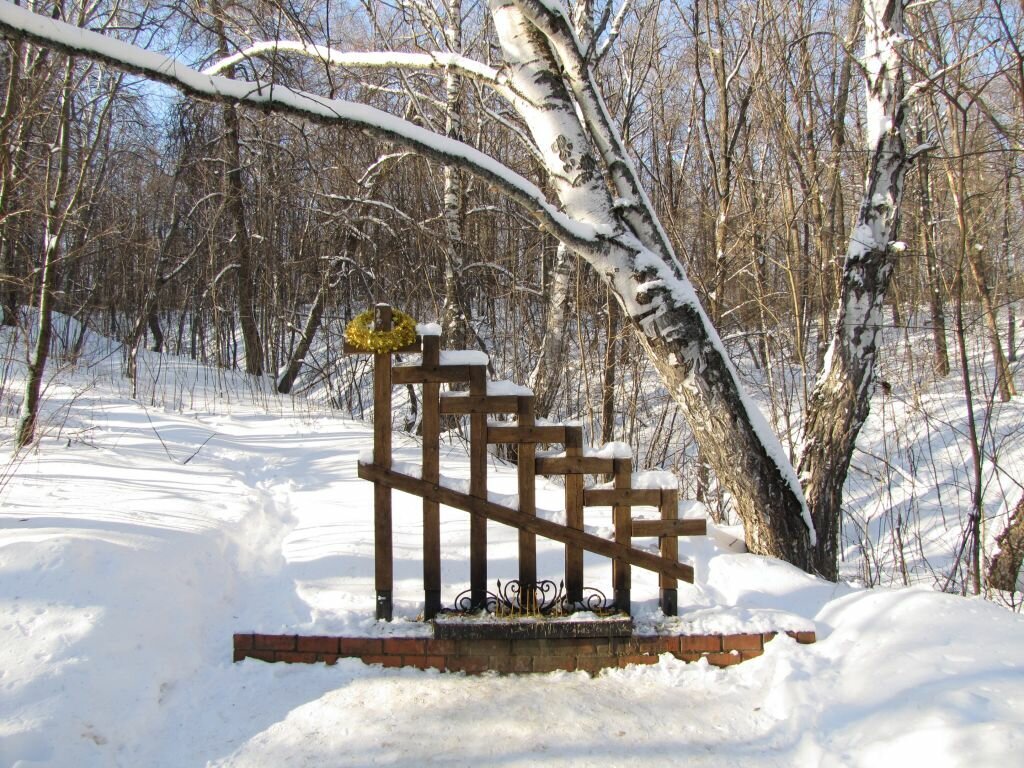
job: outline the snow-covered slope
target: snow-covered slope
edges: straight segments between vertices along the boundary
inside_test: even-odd
[[[697,566],[698,584],[680,592],[682,626],[691,630],[813,626],[820,642],[808,647],[778,637],[761,658],[724,670],[665,658],[656,666],[610,671],[592,679],[581,673],[498,678],[374,668],[350,660],[333,667],[230,663],[231,634],[239,630],[420,633],[419,502],[396,493],[396,611],[400,619],[390,626],[373,622],[371,486],[355,478],[356,458],[372,441],[368,427],[311,411],[302,401],[278,399],[239,377],[171,359],[149,360],[152,378],[139,401],[128,400],[116,352],[96,342],[77,367],[64,369],[49,385],[44,438],[5,477],[0,514],[0,766],[529,765],[1009,765],[1024,747],[1024,618],[987,603],[916,589],[864,590],[822,582],[779,562],[741,554],[735,530],[722,529],[680,548]],[[450,510],[443,517],[445,598],[452,598],[468,581],[468,518]],[[493,579],[515,571],[515,533],[494,525],[490,550]],[[655,581],[634,569],[634,591],[642,621],[657,623]],[[562,550],[548,542],[538,553],[541,571],[557,576]],[[455,445],[441,461],[447,475],[466,475],[466,455]],[[609,584],[610,566],[599,558],[587,561],[587,583]],[[515,473],[495,466],[490,490],[513,492]],[[562,489],[539,488],[538,503],[555,510]],[[414,461],[416,443],[396,437],[399,459]],[[5,381],[7,395],[18,392],[16,365]],[[599,514],[587,525],[606,526]]]

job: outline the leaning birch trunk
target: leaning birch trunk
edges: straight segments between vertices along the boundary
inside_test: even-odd
[[[566,18],[534,0],[492,0],[491,9],[512,86],[522,99],[519,108],[550,173],[551,182],[566,212],[580,223],[592,225],[601,235],[598,247],[573,246],[610,285],[629,322],[686,416],[707,460],[732,495],[744,524],[747,544],[750,551],[777,556],[806,568],[812,539],[801,490],[782,449],[757,407],[745,399],[720,339],[707,318],[643,191],[602,102]],[[618,200],[614,203],[602,169],[606,169]],[[577,106],[586,123],[585,127],[577,116]]]
[[[903,33],[903,8],[900,0],[865,0],[865,68],[867,81],[866,108],[869,162],[860,211],[846,251],[839,306],[830,346],[808,405],[799,470],[817,536],[814,569],[829,579],[837,579],[842,493],[855,442],[868,413],[883,304],[892,271],[890,242],[900,205],[908,160],[901,131],[904,116],[902,63],[896,49]]]

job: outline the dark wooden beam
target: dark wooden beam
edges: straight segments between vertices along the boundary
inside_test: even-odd
[[[393,569],[392,506],[391,489],[384,484],[376,483],[374,489],[374,516],[376,619],[390,621],[393,613]],[[373,456],[375,465],[388,469],[392,466],[392,361],[390,353],[374,354],[374,443]],[[390,330],[392,325],[391,307],[385,304],[378,304],[375,308],[375,327],[385,331]]]
[[[633,519],[632,524],[632,537],[690,536],[701,536],[706,535],[706,521],[694,519],[670,520],[655,520]]]
[[[441,566],[441,543],[439,505],[436,501],[424,498],[422,502],[423,508],[423,551],[424,617],[429,620],[440,612],[442,579]],[[440,431],[439,392],[440,384],[427,383],[422,386],[422,477],[429,482],[439,482],[439,437]],[[429,365],[437,365],[439,357],[439,336],[423,336],[423,363]]]
[[[522,443],[518,445],[517,466],[519,501],[520,514],[532,516],[536,516],[536,505],[535,460],[536,446],[531,443]],[[537,584],[536,548],[536,534],[519,528],[518,534],[519,542],[519,578],[521,587],[524,591]],[[535,422],[535,402],[533,396],[520,396],[517,413],[520,428],[532,428]]]
[[[415,354],[421,352],[421,337],[417,337],[417,341],[412,344],[406,346],[386,354]],[[343,344],[343,353],[347,355],[361,355],[374,354],[363,349],[352,345],[346,341]]]
[[[585,456],[565,456],[563,457],[541,457],[536,459],[536,474],[565,475],[590,474],[597,475],[614,473],[614,460],[605,458]]]
[[[617,488],[615,489],[591,489],[584,492],[584,506],[645,506],[658,507],[661,502],[661,489],[639,489]]]
[[[472,608],[477,609],[483,608],[486,602],[487,588],[487,520],[479,516],[472,516],[470,523],[470,575]],[[487,413],[473,413],[470,417],[470,496],[483,500],[487,500]],[[487,382],[485,366],[471,366],[470,371],[470,397],[485,398]]]
[[[441,397],[440,402],[441,413],[461,415],[500,413],[517,413],[519,406],[518,402],[519,398],[513,395],[476,397],[472,395],[452,395]]]
[[[424,366],[408,365],[399,364],[393,367],[392,380],[395,385],[432,383],[447,383],[468,382],[471,377],[472,368],[484,366],[453,365],[449,366],[440,365],[436,367],[428,368]]]
[[[488,428],[487,439],[488,443],[497,444],[528,443],[532,444],[541,443],[553,443],[564,444],[566,439],[566,431],[564,426],[525,426],[520,418],[520,426],[492,426]]]
[[[583,548],[578,545],[567,543],[565,550],[565,584],[567,601],[571,605],[582,601],[584,578]],[[584,506],[583,502],[584,478],[582,474],[567,474],[565,481],[564,491],[566,520],[566,526],[582,532],[584,525]],[[565,429],[565,446],[567,458],[582,457],[583,445],[583,430],[577,427]]]
[[[660,605],[663,613],[667,616],[676,615],[678,611],[677,586],[677,579],[663,573],[659,576],[660,592]],[[663,494],[660,509],[663,522],[668,523],[678,522],[678,490],[665,489]],[[667,560],[678,560],[678,539],[674,534],[660,537],[659,544],[661,556]]]
[[[629,498],[631,494],[636,493],[631,487],[632,477],[632,461],[628,459],[619,459],[614,461],[614,486],[612,503],[615,542],[630,547],[633,534],[630,506],[619,500],[623,497]],[[615,559],[612,566],[613,593],[616,606],[631,613],[631,572],[629,564],[620,559]],[[585,505],[587,493],[583,495]],[[660,501],[660,491],[658,497]]]
[[[396,490],[436,500],[441,504],[468,512],[502,524],[526,530],[557,542],[578,545],[596,554],[612,558],[618,558],[630,564],[657,573],[661,573],[692,583],[695,574],[691,566],[666,560],[658,555],[602,538],[583,531],[576,531],[565,526],[481,499],[417,478],[360,462],[357,475],[362,479],[383,484]]]

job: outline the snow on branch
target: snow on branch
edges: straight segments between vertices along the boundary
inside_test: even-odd
[[[624,0],[616,14],[608,30],[607,36],[598,49],[595,57],[597,61],[603,59],[615,42],[619,35],[626,16],[632,6],[632,0]],[[607,15],[599,27],[598,34],[602,31]]]
[[[288,53],[304,55],[330,65],[350,68],[373,69],[389,69],[456,70],[461,74],[491,87],[511,102],[516,97],[508,88],[507,80],[498,70],[475,60],[458,54],[441,52],[421,53],[386,52],[369,51],[365,52],[347,52],[320,45],[306,43],[301,41],[274,40],[256,43],[216,62],[202,71],[203,75],[216,75],[248,59],[269,54]]]
[[[237,80],[201,72],[171,57],[31,12],[7,2],[0,2],[0,35],[19,38],[72,55],[106,63],[117,69],[167,84],[186,94],[202,100],[242,104],[268,111],[288,114],[317,123],[357,129],[377,139],[392,142],[438,162],[458,167],[497,187],[532,214],[538,224],[572,247],[582,250],[601,248],[599,233],[594,226],[572,219],[550,202],[536,185],[493,158],[466,144],[427,130],[381,110],[362,104],[324,97],[270,82]]]
[[[563,69],[562,74],[571,89],[588,131],[611,173],[611,178],[620,202],[618,207],[635,232],[649,247],[653,247],[669,263],[683,271],[668,237],[654,211],[654,207],[639,181],[639,177],[597,85],[577,34],[559,0],[513,0],[521,13],[545,36]]]

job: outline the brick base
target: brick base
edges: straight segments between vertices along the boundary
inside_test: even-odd
[[[733,665],[762,654],[766,643],[778,633],[770,632],[753,634],[613,637],[609,638],[525,639],[488,640],[386,637],[382,638],[247,634],[234,634],[234,662],[249,658],[270,662],[334,664],[340,658],[358,658],[368,664],[380,664],[386,667],[410,667],[477,674],[487,671],[502,673],[539,673],[560,670],[594,673],[602,669],[656,663],[661,654],[668,653],[688,663],[705,657],[710,664],[721,667]],[[786,632],[803,645],[815,642],[815,632]]]

